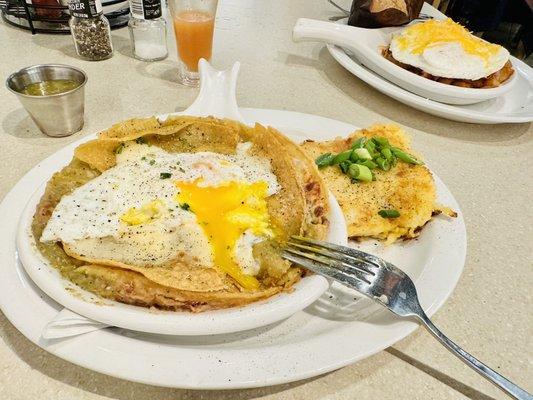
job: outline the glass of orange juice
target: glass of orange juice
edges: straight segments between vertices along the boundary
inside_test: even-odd
[[[179,66],[179,78],[182,84],[190,86],[197,86],[199,82],[198,65],[198,61],[202,58],[210,61],[212,53],[213,36],[215,17],[218,0],[169,0],[169,4],[172,18],[177,45]]]

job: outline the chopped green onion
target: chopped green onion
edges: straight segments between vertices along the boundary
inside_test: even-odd
[[[379,215],[384,218],[397,218],[401,215],[400,214],[397,210],[393,209],[383,209],[378,212]]]
[[[190,205],[187,203],[183,203],[179,205],[181,209],[185,210],[186,211],[191,211],[190,209]]]
[[[352,152],[352,150],[347,150],[349,151],[342,152],[338,154],[333,158],[332,163],[333,164],[340,164],[340,163],[349,159]]]
[[[369,182],[372,180],[372,173],[369,168],[363,165],[357,164],[351,164],[348,170],[348,175],[352,178],[362,181]]]
[[[336,156],[330,153],[325,153],[316,158],[315,162],[318,167],[321,168],[331,165],[332,162],[335,157]]]
[[[358,164],[351,164],[348,169],[347,173],[352,179],[356,179],[359,175],[360,173],[360,169]]]
[[[381,153],[390,163],[390,161],[393,157],[393,156],[392,152],[390,148],[383,148],[381,149]]]
[[[125,145],[123,144],[125,143],[120,143],[120,145],[114,150],[115,154],[120,154],[123,150]]]
[[[160,179],[169,179],[172,175],[172,174],[167,172],[163,172],[161,173],[160,174]]]
[[[353,151],[357,156],[359,159],[366,160],[371,160],[372,158],[371,154],[369,152],[366,148],[356,148],[358,149],[354,149]]]
[[[339,165],[340,170],[351,178],[352,182],[361,181],[368,182],[377,180],[374,169],[378,168],[384,171],[388,171],[396,165],[399,159],[404,162],[412,164],[424,164],[420,160],[396,147],[391,146],[387,138],[379,136],[375,136],[371,138],[361,137],[352,142],[351,149],[336,154],[328,153],[322,154],[314,160],[319,169],[331,165]]]
[[[364,148],[368,150],[369,154],[373,157],[375,156],[376,150],[376,146],[374,142],[370,140],[365,143]]]
[[[349,161],[347,160],[340,163],[339,166],[343,173],[347,173],[347,172],[349,168],[352,163]]]
[[[401,160],[407,163],[418,165],[423,164],[423,162],[417,159],[411,155],[407,153],[406,153],[399,149],[395,147],[391,148],[393,154]]]
[[[377,145],[383,148],[387,148],[390,147],[389,141],[386,138],[378,136],[374,136],[372,139],[376,145]]]
[[[391,167],[389,161],[382,157],[379,157],[375,160],[380,169],[384,170],[385,171],[389,171]]]
[[[363,148],[364,145],[367,139],[365,138],[367,137],[360,137],[354,142],[353,143],[351,147],[352,149]]]
[[[137,137],[139,138],[135,139],[135,142],[139,144],[144,144],[146,143],[146,139],[143,137]]]
[[[151,165],[154,165],[155,164],[155,160],[153,159],[149,161],[150,166]]]
[[[363,165],[367,167],[371,170],[376,169],[378,165],[373,161],[371,160],[366,160],[358,164]]]

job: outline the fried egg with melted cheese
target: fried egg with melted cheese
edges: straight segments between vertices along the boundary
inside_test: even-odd
[[[509,53],[504,47],[490,43],[472,34],[465,28],[450,19],[444,20],[429,20],[425,22],[414,24],[393,35],[390,45],[390,50],[395,60],[418,68],[425,72],[438,77],[473,80],[484,78],[501,69],[509,59]]]
[[[255,289],[260,285],[255,277],[259,272],[260,266],[253,256],[253,245],[276,235],[270,223],[266,199],[279,191],[279,186],[268,159],[250,154],[250,143],[240,143],[235,154],[229,155],[210,152],[186,153],[169,153],[158,147],[129,140],[116,152],[117,165],[60,199],[40,238],[42,242],[61,241],[67,253],[83,260],[110,260],[120,266],[143,267],[163,266],[177,262],[199,267],[214,267],[229,275],[245,289]]]

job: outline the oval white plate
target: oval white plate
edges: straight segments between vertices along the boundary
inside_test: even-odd
[[[307,276],[295,285],[290,293],[280,293],[268,299],[245,306],[199,313],[164,311],[129,305],[101,298],[78,287],[62,277],[37,250],[31,228],[34,213],[46,186],[45,181],[30,198],[21,216],[17,238],[17,250],[25,270],[36,285],[50,297],[70,310],[87,318],[109,325],[142,332],[175,335],[203,335],[228,333],[256,328],[280,321],[307,307],[322,295],[329,285],[327,279],[318,275]],[[330,227],[327,240],[342,245],[347,245],[347,234],[345,221],[341,209],[333,196],[329,193],[330,213]],[[97,135],[90,135],[65,147],[49,157],[45,162],[52,159],[57,167],[68,164],[72,158],[75,147],[86,141],[95,139]],[[56,167],[48,176],[47,180],[60,168]]]
[[[472,104],[500,97],[512,89],[516,83],[516,73],[498,87],[481,89],[459,87],[430,80],[409,71],[385,59],[381,53],[381,49],[389,46],[392,33],[405,29],[401,27],[393,27],[373,29],[367,29],[347,25],[347,18],[340,20],[335,23],[303,18],[299,18],[293,29],[293,41],[321,41],[347,48],[366,66],[378,75],[406,90],[433,101],[457,105]],[[424,3],[422,12],[438,20],[448,18],[429,4]],[[413,21],[415,25],[419,21]]]
[[[374,72],[368,69],[355,57],[347,50],[333,45],[327,45],[328,50],[335,60],[353,74],[379,91],[397,100],[414,108],[439,117],[461,122],[486,124],[505,123],[525,123],[533,121],[533,69],[523,62],[511,56],[516,76],[516,83],[510,91],[495,99],[470,105],[452,105],[440,103],[414,94],[388,81]]]
[[[46,350],[73,363],[113,376],[154,385],[198,389],[241,388],[274,385],[306,378],[328,372],[367,357],[391,345],[416,329],[418,325],[412,322],[398,320],[385,310],[335,285],[313,305],[281,322],[254,330],[231,334],[192,337],[143,334],[116,328],[102,330],[59,341],[47,341],[41,338],[42,329],[62,307],[39,290],[26,275],[16,253],[15,242],[19,217],[32,194],[59,166],[49,158],[39,164],[21,179],[5,198],[0,207],[0,307],[6,316],[27,338]],[[466,232],[461,212],[456,219],[438,218],[427,225],[419,239],[387,247],[367,243],[361,248],[383,257],[401,267],[415,279],[422,305],[431,316],[450,295],[462,272],[466,250]],[[346,123],[310,115],[284,111],[251,109],[241,109],[246,120],[271,125],[294,137],[322,140],[348,134],[357,128]],[[439,201],[459,211],[458,205],[444,184],[435,176]]]
[[[515,57],[511,56],[511,61],[515,70],[514,82],[512,88],[507,92],[500,95],[496,98],[474,104],[460,105],[444,104],[413,93],[395,84],[368,68],[348,50],[328,43],[327,48],[336,61],[353,74],[379,91],[397,100],[414,108],[439,117],[461,122],[486,124],[505,123],[525,123],[533,121],[533,69]],[[428,3],[424,3],[422,12],[440,19],[447,17]]]

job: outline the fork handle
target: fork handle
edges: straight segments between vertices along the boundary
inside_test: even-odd
[[[431,334],[437,338],[444,346],[465,363],[481,375],[496,385],[513,398],[521,400],[533,400],[533,396],[510,381],[465,351],[443,334],[424,313],[421,315],[416,315],[424,324]]]

